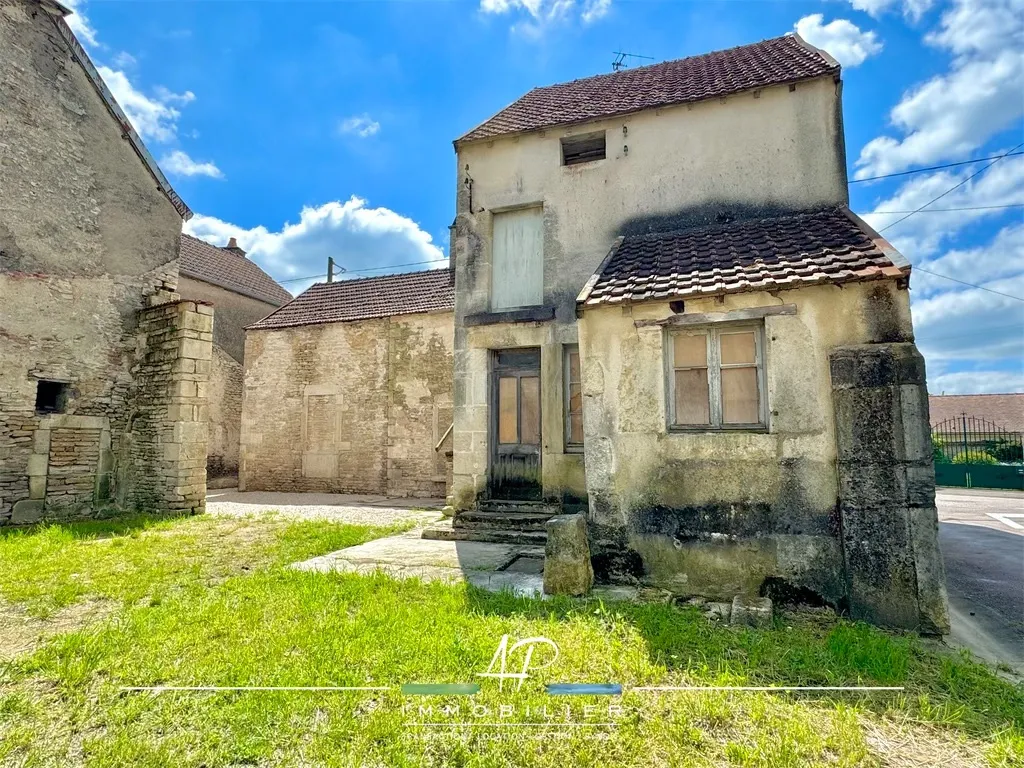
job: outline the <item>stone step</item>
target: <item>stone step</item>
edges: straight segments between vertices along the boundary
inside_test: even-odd
[[[472,510],[456,514],[453,520],[453,527],[457,529],[473,529],[481,527],[497,529],[527,531],[545,531],[546,522],[554,515],[547,512],[496,512]]]
[[[487,499],[478,501],[477,511],[482,512],[536,514],[545,514],[551,517],[561,513],[560,505],[546,502],[534,501]]]
[[[546,541],[546,533],[542,531],[525,531],[483,527],[463,528],[456,528],[452,526],[450,521],[444,521],[425,528],[420,536],[424,539],[450,541],[469,541],[490,543],[511,544],[543,547]]]

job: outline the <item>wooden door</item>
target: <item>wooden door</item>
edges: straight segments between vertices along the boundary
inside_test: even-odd
[[[540,350],[536,348],[524,349],[500,350],[495,352],[492,376],[491,464],[489,476],[491,499],[541,499],[541,421]]]

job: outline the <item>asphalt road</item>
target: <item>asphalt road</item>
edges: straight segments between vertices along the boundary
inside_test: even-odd
[[[943,489],[937,491],[941,548],[945,563],[951,620],[950,642],[970,648],[977,655],[992,661],[1003,662],[1024,673],[1024,493],[978,489]]]

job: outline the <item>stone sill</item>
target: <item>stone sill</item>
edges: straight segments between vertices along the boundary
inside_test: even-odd
[[[462,322],[465,327],[499,324],[534,322],[543,322],[553,320],[555,316],[555,306],[540,306],[521,309],[477,313],[465,316]]]

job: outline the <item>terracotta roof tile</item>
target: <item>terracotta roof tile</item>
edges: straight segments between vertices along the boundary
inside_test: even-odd
[[[841,67],[833,59],[793,34],[744,46],[534,89],[462,137],[457,141],[469,141],[623,114],[674,104],[694,102],[758,88],[795,82],[825,75],[838,75]]]
[[[452,272],[448,269],[432,270],[315,284],[283,307],[248,328],[255,330],[284,328],[304,325],[354,321],[407,314],[452,311],[454,307],[454,285]]]
[[[977,395],[929,395],[930,425],[934,427],[948,420],[955,420],[947,427],[952,431],[963,431],[955,419],[963,415],[968,416],[968,431],[973,428],[969,418],[982,419],[988,421],[1000,428],[1015,432],[1024,432],[1024,394],[981,394]]]
[[[580,304],[593,305],[797,287],[825,282],[833,283],[897,276],[909,273],[909,264],[897,251],[844,207],[838,207],[769,218],[698,227],[674,232],[621,237],[580,298]]]
[[[275,306],[280,306],[292,300],[292,294],[276,282],[256,264],[244,256],[216,246],[186,234],[181,234],[180,269],[181,274],[260,300]]]

